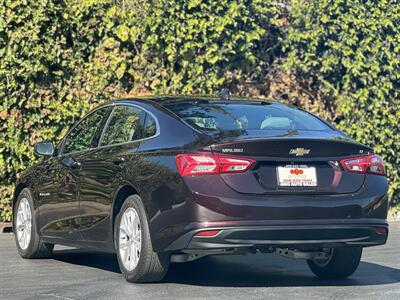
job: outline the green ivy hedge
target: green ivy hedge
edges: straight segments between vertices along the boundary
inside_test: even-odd
[[[334,110],[337,127],[360,142],[372,146],[377,154],[381,155],[385,160],[390,183],[389,193],[392,205],[400,203],[400,36],[400,2],[396,0],[321,0],[317,1],[296,1],[292,13],[292,25],[285,40],[288,53],[285,63],[300,78],[311,78],[324,98],[325,108]]]
[[[386,159],[391,186],[391,204],[400,203],[399,188],[400,180],[398,155],[400,146],[399,119],[399,49],[400,45],[399,6],[396,1],[328,0],[291,1],[255,0],[192,0],[188,1],[142,0],[0,0],[0,82],[0,220],[11,220],[10,202],[13,184],[20,174],[37,159],[33,154],[33,144],[42,140],[59,140],[67,128],[91,108],[110,99],[141,94],[215,94],[225,85],[239,95],[276,96],[278,100],[299,103],[307,107],[317,105],[319,114],[328,118],[359,141],[375,146],[375,150]]]

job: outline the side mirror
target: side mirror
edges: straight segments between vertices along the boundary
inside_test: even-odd
[[[36,144],[35,143],[34,149],[35,153],[39,155],[47,156],[51,156],[55,155],[56,150],[53,144],[53,142],[40,142]]]

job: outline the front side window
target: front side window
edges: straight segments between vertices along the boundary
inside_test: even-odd
[[[111,115],[105,128],[100,141],[100,146],[110,145],[124,143],[142,138],[142,121],[145,113],[141,110],[135,107],[129,106],[116,106],[111,114]]]
[[[101,125],[104,117],[108,114],[109,108],[105,107],[97,110],[87,116],[78,123],[70,132],[66,138],[64,144],[63,150],[63,154],[67,154],[73,152],[81,151],[89,149],[94,146],[96,135],[100,130]]]

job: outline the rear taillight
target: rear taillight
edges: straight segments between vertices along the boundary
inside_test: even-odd
[[[246,158],[226,156],[222,155],[206,154],[180,154],[176,156],[176,164],[179,172],[181,176],[193,176],[206,175],[228,173],[239,173],[247,171],[255,161],[251,159]]]
[[[346,171],[354,173],[360,173],[367,174],[365,173],[380,175],[385,175],[385,169],[383,161],[381,157],[377,155],[373,154],[372,155],[356,157],[344,159],[340,161],[341,164]]]

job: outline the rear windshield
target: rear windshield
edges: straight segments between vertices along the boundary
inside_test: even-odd
[[[253,130],[300,130],[319,131],[332,130],[329,126],[317,118],[308,113],[281,105],[264,103],[264,104],[225,103],[224,103],[190,103],[176,103],[165,106],[191,125],[198,129],[210,131]]]

